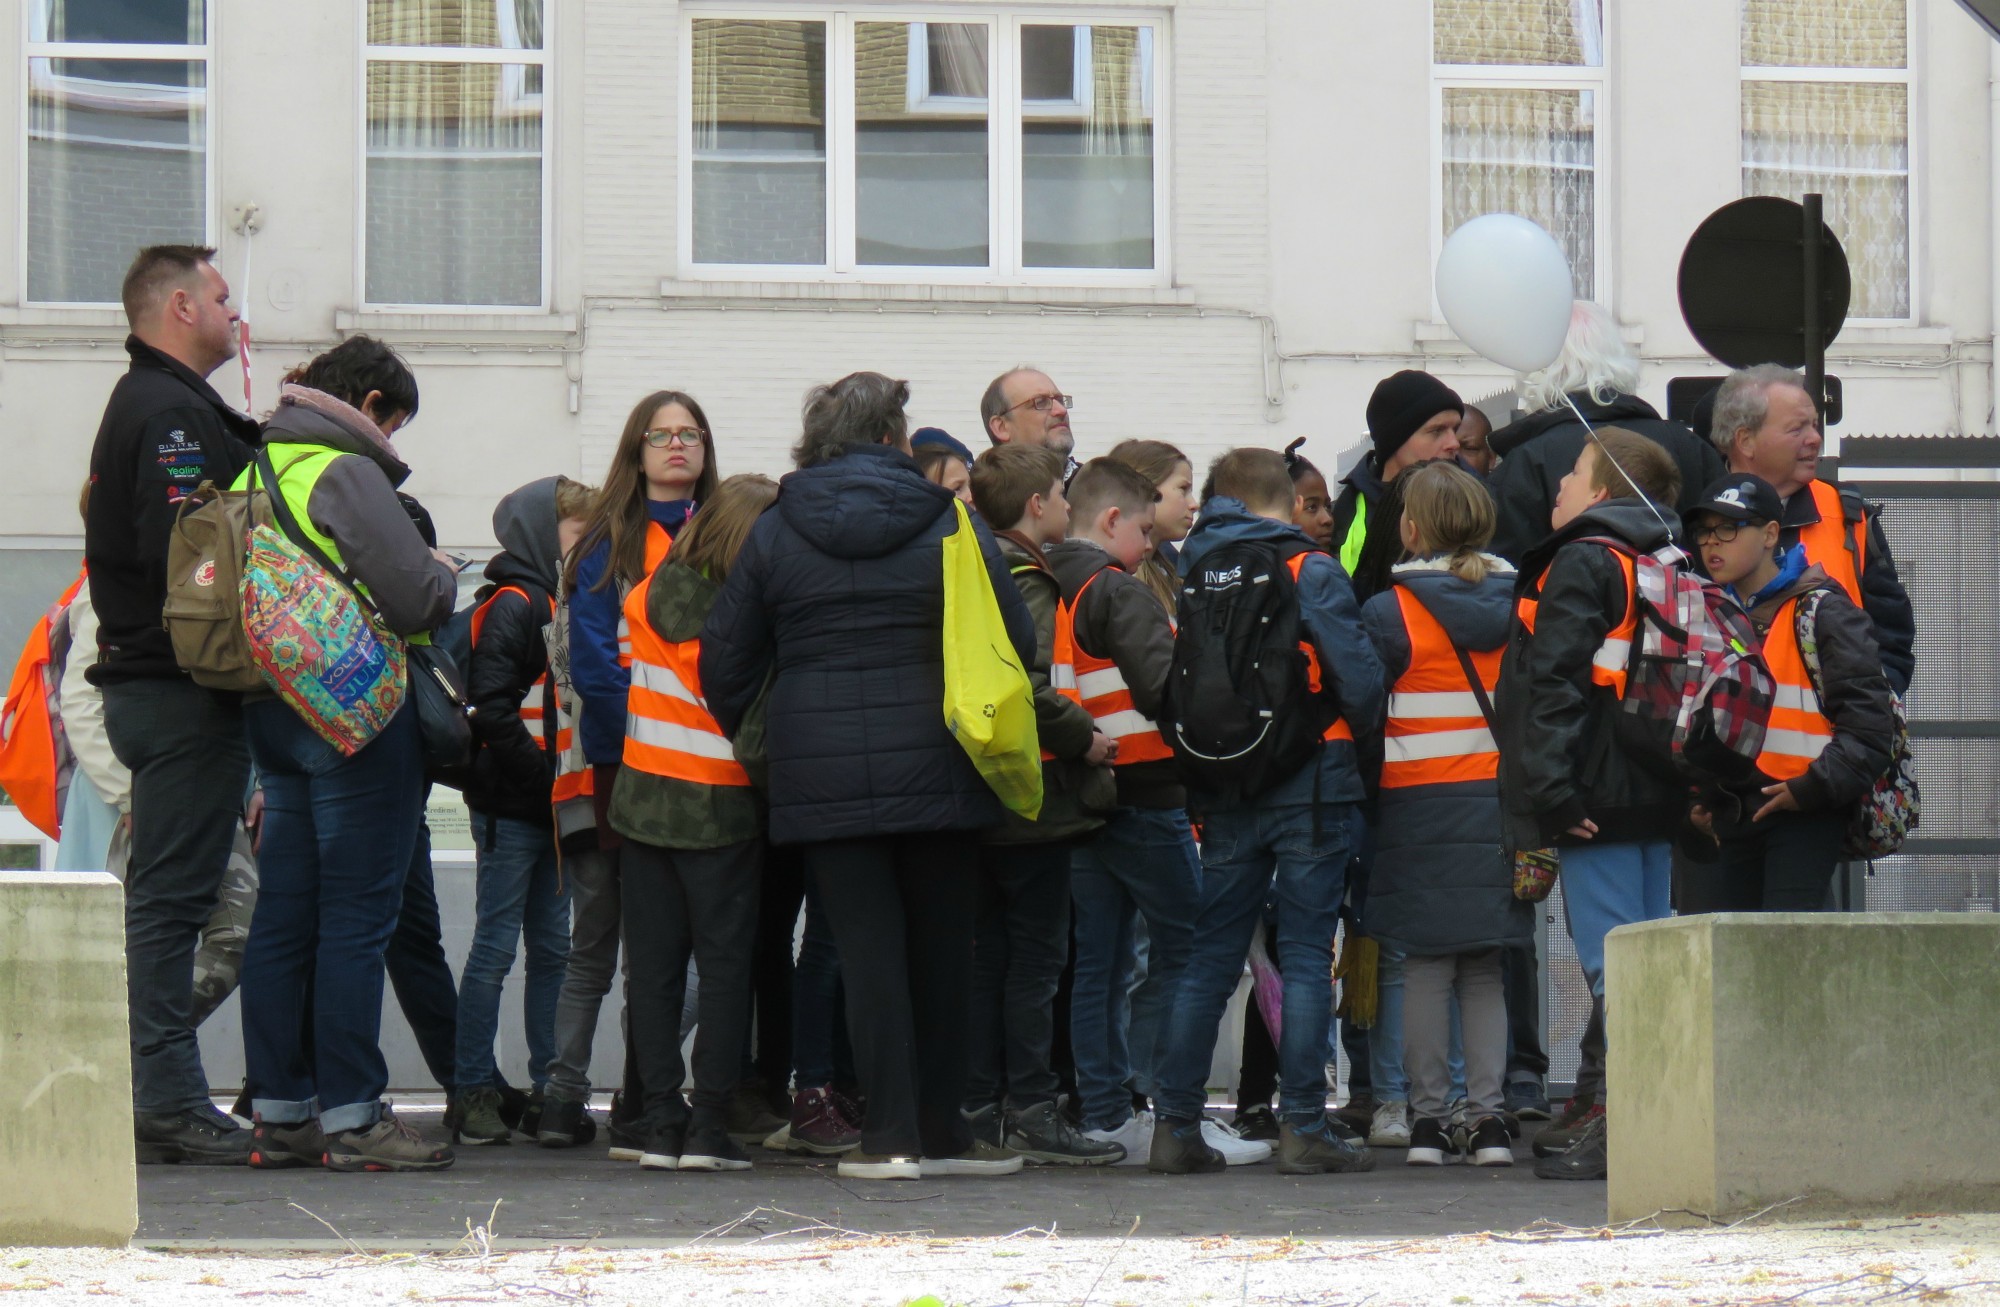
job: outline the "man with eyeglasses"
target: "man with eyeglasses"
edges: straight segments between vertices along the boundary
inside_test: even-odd
[[[1075,470],[1074,443],[1069,418],[1073,397],[1062,392],[1045,372],[1023,365],[998,376],[988,385],[980,403],[982,423],[994,445],[1014,443],[1050,448],[1065,456],[1067,476]]]

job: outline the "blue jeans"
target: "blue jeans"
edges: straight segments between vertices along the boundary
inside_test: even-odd
[[[1316,825],[1313,806],[1241,809],[1209,815],[1204,824],[1202,899],[1192,950],[1179,993],[1170,1011],[1156,1105],[1161,1115],[1182,1119],[1198,1118],[1206,1101],[1206,1083],[1222,1015],[1239,982],[1256,925],[1268,897],[1276,906],[1276,948],[1283,979],[1282,1029],[1278,1047],[1280,1114],[1295,1123],[1315,1121],[1325,1115],[1328,1022],[1332,1005],[1332,945],[1344,894],[1350,835],[1348,804],[1321,804]]]
[[[1594,998],[1603,999],[1605,936],[1616,926],[1671,917],[1671,843],[1666,841],[1564,846],[1560,853],[1560,874],[1568,929]]]
[[[1173,1005],[1191,948],[1200,895],[1201,869],[1186,815],[1178,810],[1120,808],[1091,840],[1073,851],[1071,884],[1076,952],[1070,1030],[1084,1127],[1091,1129],[1115,1129],[1131,1117],[1130,1087],[1135,1078],[1153,1083],[1166,1014]],[[1135,908],[1144,921],[1150,938],[1147,977],[1127,1007],[1125,982],[1132,965],[1132,919]]]
[[[1377,1013],[1368,1035],[1372,1084],[1377,1102],[1409,1102],[1410,1082],[1404,1056],[1403,967],[1407,955],[1385,945],[1379,947],[1377,974]],[[1449,1000],[1449,1047],[1448,1064],[1453,1099],[1467,1097],[1462,1032],[1457,994],[1453,991]]]
[[[494,1055],[503,983],[514,961],[517,943],[525,939],[526,979],[523,1005],[531,1084],[545,1089],[555,1052],[555,1014],[565,975],[570,943],[568,886],[559,883],[557,851],[551,827],[509,818],[489,819],[474,812],[471,824],[477,841],[476,926],[460,981],[457,1027],[457,1089],[496,1087],[501,1079]]]
[[[241,987],[246,1064],[254,1111],[270,1122],[294,1124],[317,1114],[326,1133],[367,1128],[378,1119],[388,1071],[378,1043],[387,948],[398,922],[422,816],[423,769],[414,711],[406,707],[362,750],[345,758],[279,699],[245,704],[243,720],[251,754],[261,774],[266,808],[259,861],[260,890],[243,964]],[[312,1051],[307,1055],[301,1019],[310,987]]]

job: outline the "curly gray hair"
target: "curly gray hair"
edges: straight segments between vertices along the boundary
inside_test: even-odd
[[[1709,434],[1711,441],[1726,457],[1731,453],[1736,432],[1740,430],[1756,431],[1762,427],[1768,413],[1770,388],[1777,385],[1788,385],[1804,389],[1807,382],[1800,372],[1778,364],[1761,364],[1749,368],[1736,370],[1726,378],[1717,391]]]

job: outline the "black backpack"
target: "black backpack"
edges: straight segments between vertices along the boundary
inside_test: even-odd
[[[1296,587],[1288,562],[1311,546],[1255,540],[1230,543],[1212,551],[1181,582],[1174,654],[1169,677],[1167,737],[1187,786],[1205,798],[1240,800],[1251,798],[1297,773],[1316,751],[1333,714],[1310,686]]]

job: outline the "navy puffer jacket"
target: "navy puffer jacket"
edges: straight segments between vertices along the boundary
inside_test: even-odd
[[[1385,945],[1413,955],[1440,955],[1483,950],[1528,941],[1534,932],[1532,906],[1513,897],[1511,863],[1504,855],[1498,779],[1386,788],[1379,795],[1375,855],[1364,916],[1364,930]],[[1371,598],[1362,611],[1368,635],[1383,663],[1394,715],[1394,687],[1410,668],[1412,647],[1396,588],[1407,588],[1467,653],[1491,652],[1506,645],[1512,615],[1514,572],[1497,558],[1489,558],[1493,570],[1477,584],[1453,576],[1437,558],[1403,563],[1392,570],[1392,588]]]
[[[838,459],[784,476],[778,501],[755,525],[701,633],[700,676],[707,705],[724,731],[732,735],[775,667],[766,720],[770,784],[770,839],[777,845],[904,833],[980,829],[1000,824],[1004,810],[944,725],[942,647],[943,602],[941,540],[957,529],[952,494],[924,478],[908,456],[887,446],[857,446]],[[974,519],[1011,642],[1026,666],[1034,657],[1035,624],[991,535]]]

